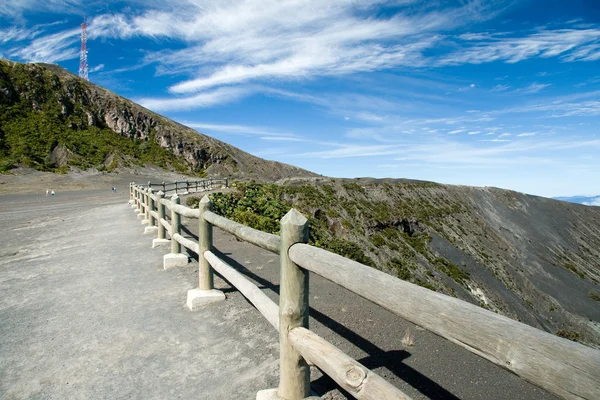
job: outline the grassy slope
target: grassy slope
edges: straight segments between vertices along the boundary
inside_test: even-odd
[[[63,153],[67,153],[67,164],[83,168],[93,167],[103,170],[111,170],[119,163],[141,165],[145,163],[151,163],[168,168],[185,170],[185,165],[167,150],[162,148],[152,140],[144,141],[132,139],[122,136],[105,127],[89,126],[85,108],[79,100],[87,89],[86,82],[66,76],[60,77],[47,69],[29,65],[0,63],[0,87],[4,89],[4,95],[0,95],[0,170],[6,171],[16,164],[32,167],[39,170],[65,170],[64,166],[58,164],[51,155],[57,147],[63,149]],[[19,88],[28,88],[25,93],[19,92]]]

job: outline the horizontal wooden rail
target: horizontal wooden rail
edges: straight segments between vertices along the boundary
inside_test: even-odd
[[[295,349],[301,354],[303,358],[315,365],[357,399],[374,400],[410,400],[411,398],[376,374],[313,332],[303,327],[298,327],[291,330],[288,334],[290,340]]]
[[[205,251],[204,256],[213,268],[218,272],[229,282],[241,292],[257,309],[275,329],[279,330],[279,307],[256,286],[235,269],[217,257],[213,252]]]
[[[163,218],[161,218],[160,221],[160,223],[164,226],[166,230],[170,235],[172,234],[172,230],[171,226],[169,222]]]
[[[159,216],[157,211],[151,211],[149,212],[151,216],[157,220],[159,219]]]
[[[182,205],[176,204],[178,205],[172,205],[172,210],[181,215],[188,218],[193,218],[198,219],[199,217],[199,210],[197,209],[193,209]]]
[[[172,239],[176,241],[185,247],[191,250],[197,254],[199,253],[199,247],[198,243],[192,240],[188,239],[177,233],[173,234]]]
[[[598,399],[600,384],[600,351],[582,345],[526,325],[458,299],[437,293],[391,276],[367,266],[332,253],[306,244],[296,244],[289,248],[289,257],[300,266],[346,288],[402,317],[445,338],[543,388],[566,399]]]
[[[271,234],[254,229],[230,220],[224,217],[218,215],[210,211],[206,211],[203,216],[207,221],[225,231],[228,232],[241,239],[257,246],[275,253],[279,255],[280,237],[277,235]]]
[[[161,199],[160,202],[163,205],[169,210],[171,210],[172,204],[170,200],[166,199]]]

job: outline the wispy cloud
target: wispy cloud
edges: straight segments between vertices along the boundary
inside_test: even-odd
[[[508,63],[516,63],[532,57],[560,57],[565,61],[593,61],[600,58],[600,27],[585,29],[570,29],[542,30],[528,34],[516,36],[501,33],[482,35],[463,41],[463,49],[449,54],[441,58],[437,64],[441,65],[478,64],[496,61],[504,61]]]
[[[78,14],[83,13],[82,7],[83,1],[79,0],[3,0],[2,8],[0,6],[0,16],[4,15],[4,16],[18,20],[21,20],[25,12],[36,11],[57,12]],[[95,2],[95,0],[90,0],[91,4]]]
[[[78,57],[78,49],[74,44],[78,42],[80,34],[80,28],[63,31],[53,34],[40,37],[32,40],[30,44],[24,47],[19,47],[12,50],[8,53],[12,57],[17,57],[28,62],[45,62],[52,63],[72,59]]]
[[[535,83],[535,82],[525,87],[516,89],[512,91],[511,92],[511,93],[524,94],[534,94],[539,92],[545,88],[551,86],[551,84],[543,84]]]
[[[90,74],[91,73],[92,73],[100,71],[104,69],[105,65],[104,64],[100,64],[88,69]]]
[[[223,87],[210,91],[204,92],[188,97],[164,98],[141,98],[136,101],[145,107],[155,111],[174,111],[187,110],[197,108],[209,107],[238,100],[246,96],[253,91],[251,88],[236,87]]]
[[[278,131],[268,128],[257,126],[253,126],[233,124],[219,124],[199,122],[182,121],[182,124],[203,132],[216,132],[230,134],[249,136],[259,136],[262,140],[277,141],[303,141],[305,140],[292,133]]]

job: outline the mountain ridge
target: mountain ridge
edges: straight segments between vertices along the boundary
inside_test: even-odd
[[[168,119],[106,89],[83,80],[58,66],[49,64],[22,64],[4,60],[0,60],[0,137],[0,158],[4,165],[1,169],[5,171],[17,164],[44,170],[54,170],[71,166],[86,168],[93,167],[109,171],[133,164],[153,163],[167,169],[204,176],[209,175],[229,175],[242,178],[273,179],[296,176],[316,176],[317,174],[280,162],[263,160],[226,143],[200,133],[179,123]]]

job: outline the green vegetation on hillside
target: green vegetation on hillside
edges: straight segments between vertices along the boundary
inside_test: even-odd
[[[186,171],[189,167],[178,160],[172,153],[158,145],[152,131],[146,140],[130,139],[114,132],[100,123],[89,124],[88,110],[94,109],[92,105],[87,104],[85,82],[75,78],[66,77],[61,78],[47,69],[33,65],[0,63],[0,146],[0,172],[6,172],[18,164],[41,170],[61,172],[56,158],[62,158],[63,170],[66,164],[85,169],[92,167],[102,170],[110,171],[119,165],[151,163],[163,167]],[[54,150],[60,150],[61,155],[51,156]]]
[[[315,184],[285,185],[237,182],[237,191],[230,193],[215,193],[210,195],[215,212],[238,222],[266,232],[279,234],[279,220],[294,206],[308,218],[310,226],[309,233],[309,243],[370,266],[391,272],[400,278],[434,290],[445,288],[431,270],[436,270],[461,284],[466,284],[470,275],[436,253],[428,246],[432,238],[427,231],[427,225],[435,225],[439,219],[451,213],[460,212],[460,207],[449,203],[439,206],[423,197],[423,201],[416,202],[402,197],[402,189],[417,191],[432,185],[410,182],[399,184],[394,188],[399,197],[390,201],[371,202],[367,189],[354,182],[324,182]],[[187,205],[196,206],[199,198],[190,198]],[[390,191],[392,187],[382,186],[378,190]]]

